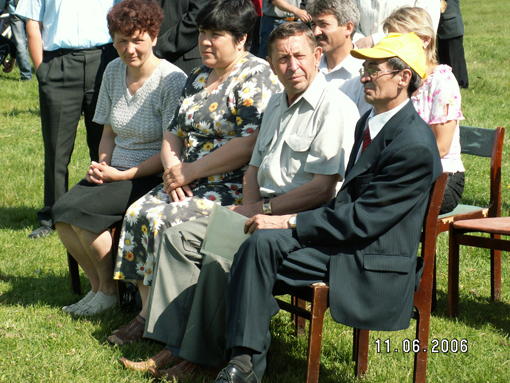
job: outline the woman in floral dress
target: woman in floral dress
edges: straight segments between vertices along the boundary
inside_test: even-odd
[[[136,280],[143,303],[142,311],[132,322],[116,331],[107,340],[120,345],[142,340],[155,256],[165,229],[189,220],[208,215],[214,204],[228,205],[241,204],[242,182],[246,166],[250,160],[264,109],[272,94],[281,90],[280,84],[267,63],[249,53],[253,25],[208,16],[203,22],[211,24],[210,20],[222,20],[218,25],[200,25],[199,45],[204,65],[194,70],[189,76],[181,97],[181,104],[164,135],[162,158],[165,170],[163,183],[137,201],[128,209],[123,224],[114,277],[121,280]],[[236,17],[251,19],[252,5],[246,0],[227,1]]]
[[[421,38],[427,59],[427,76],[420,87],[413,95],[411,100],[415,108],[426,123],[430,125],[436,137],[444,171],[449,173],[442,205],[440,210],[440,214],[451,212],[459,204],[464,188],[464,169],[461,159],[461,152],[459,130],[459,121],[464,119],[461,109],[461,96],[459,87],[450,67],[446,65],[438,65],[436,58],[436,36],[430,16],[423,8],[415,7],[402,7],[393,12],[383,23],[383,27],[387,32],[406,33],[413,32]]]

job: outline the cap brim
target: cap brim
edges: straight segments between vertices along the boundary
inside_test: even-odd
[[[360,49],[354,49],[349,52],[355,58],[365,60],[370,58],[373,59],[383,59],[387,58],[396,57],[395,53],[379,48],[373,47],[374,48]]]

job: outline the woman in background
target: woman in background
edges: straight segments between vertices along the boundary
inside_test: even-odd
[[[384,30],[389,33],[406,33],[413,32],[421,38],[427,61],[427,75],[421,86],[412,96],[411,100],[415,108],[426,123],[430,125],[436,138],[442,162],[443,171],[449,173],[447,184],[441,208],[440,214],[448,213],[455,209],[461,199],[464,187],[464,169],[461,159],[461,152],[459,132],[459,121],[464,119],[461,109],[461,97],[459,87],[450,67],[446,65],[438,65],[436,58],[436,35],[430,16],[423,8],[415,7],[403,7],[394,11],[383,23]]]

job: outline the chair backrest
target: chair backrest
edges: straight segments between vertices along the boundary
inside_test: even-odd
[[[460,135],[461,153],[483,157],[491,157],[490,186],[490,195],[489,216],[493,217],[500,216],[501,208],[501,169],[504,134],[505,130],[502,126],[495,129],[488,129],[460,125]]]
[[[434,268],[436,248],[436,239],[437,221],[445,190],[448,177],[448,173],[443,172],[435,182],[432,188],[430,195],[424,222],[421,240],[422,244],[422,256],[424,260],[424,268],[419,290],[415,294],[415,304],[417,299],[422,299],[431,300],[432,292]]]

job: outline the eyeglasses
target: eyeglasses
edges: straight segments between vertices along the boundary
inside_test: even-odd
[[[388,70],[378,71],[372,68],[361,67],[359,71],[361,77],[364,77],[366,73],[367,74],[373,79],[375,79],[384,74],[400,72],[400,70]]]

